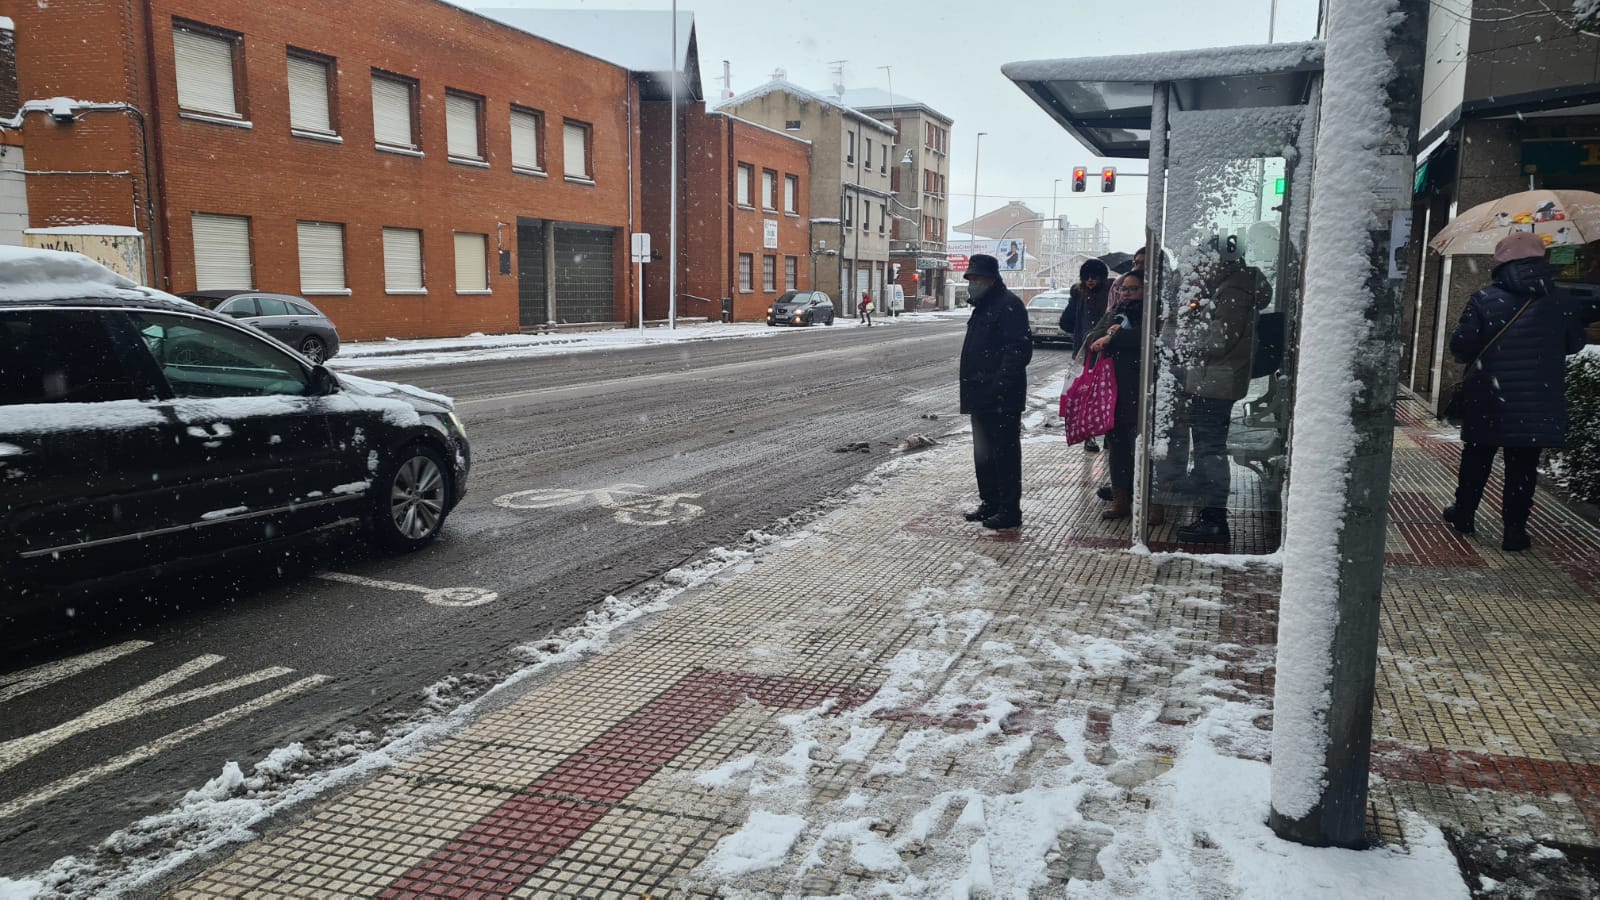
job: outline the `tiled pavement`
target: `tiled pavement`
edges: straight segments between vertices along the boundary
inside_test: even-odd
[[[742,827],[765,786],[757,779],[727,789],[706,778],[801,754],[806,778],[775,784],[788,809],[864,808],[914,871],[943,845],[901,804],[910,779],[923,796],[968,785],[993,794],[1048,765],[1063,736],[1059,721],[1079,721],[1087,759],[1139,770],[1120,794],[1087,798],[1081,810],[1089,823],[1125,821],[1148,804],[1138,785],[1163,769],[1198,711],[1193,676],[1197,655],[1216,661],[1208,691],[1260,707],[1259,728],[1269,727],[1278,574],[1268,567],[1224,568],[1184,556],[1127,553],[1128,524],[1102,524],[1091,491],[1102,464],[1043,432],[1026,445],[1026,528],[1015,534],[983,532],[957,516],[973,500],[965,447],[935,449],[882,488],[766,554],[750,570],[690,595],[604,652],[551,678],[432,749],[235,852],[177,889],[178,896],[685,896],[716,893],[729,885],[701,865],[718,841]],[[1494,517],[1481,514],[1479,536],[1463,540],[1436,517],[1451,492],[1456,445],[1403,402],[1397,430],[1369,821],[1376,840],[1402,843],[1406,810],[1464,835],[1503,835],[1577,848],[1600,847],[1600,534],[1541,491],[1532,523],[1533,553],[1501,554]],[[864,889],[878,877],[819,843],[820,859],[790,861],[738,879],[734,887],[754,894],[829,895]],[[1047,897],[1070,881],[1108,878],[1095,859],[1106,829],[1065,830],[1049,856]],[[984,767],[953,751],[905,759],[927,733],[1018,750],[1010,766]],[[995,707],[939,702],[978,695],[998,678],[1018,702]],[[873,723],[883,738],[860,750],[846,720]],[[924,661],[924,677],[909,681],[896,675],[907,659]],[[1238,751],[1260,756],[1260,741]]]

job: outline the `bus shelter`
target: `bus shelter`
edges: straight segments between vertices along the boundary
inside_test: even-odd
[[[1148,160],[1146,307],[1140,334],[1141,360],[1140,425],[1135,458],[1133,539],[1149,546],[1250,554],[1274,552],[1280,543],[1299,340],[1316,339],[1298,332],[1314,141],[1324,45],[1319,41],[1113,57],[1015,62],[1002,71],[1076,139],[1099,157]]]

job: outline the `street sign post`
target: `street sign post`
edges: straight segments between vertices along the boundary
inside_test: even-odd
[[[643,265],[651,261],[651,237],[649,233],[634,233],[632,237],[631,254],[631,261],[636,264],[637,278],[638,312],[640,332],[643,339],[645,328],[644,286]]]

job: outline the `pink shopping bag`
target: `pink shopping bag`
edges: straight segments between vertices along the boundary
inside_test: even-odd
[[[1060,412],[1068,444],[1078,444],[1089,438],[1107,434],[1114,425],[1117,386],[1113,362],[1110,358],[1102,356],[1091,367],[1086,360],[1086,370],[1063,391],[1060,403]]]

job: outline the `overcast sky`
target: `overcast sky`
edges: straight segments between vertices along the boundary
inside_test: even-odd
[[[1087,3],[1082,0],[1018,0],[1007,5],[946,0],[767,0],[681,0],[679,10],[694,12],[702,76],[708,103],[720,97],[723,59],[732,63],[732,90],[737,93],[765,84],[780,67],[792,82],[826,93],[833,82],[832,61],[845,60],[844,79],[847,87],[891,87],[955,119],[950,158],[951,226],[971,218],[975,135],[984,131],[978,177],[978,213],[1021,199],[1043,215],[1051,215],[1053,181],[1062,179],[1058,212],[1081,224],[1092,224],[1104,206],[1115,249],[1142,243],[1144,179],[1122,179],[1115,194],[1101,194],[1093,179],[1087,194],[1070,193],[1071,167],[1101,164],[1000,73],[1002,63],[1019,60],[1101,56],[1267,42],[1272,0],[1230,0],[1225,5],[1183,0]],[[668,10],[671,0],[482,0],[456,0],[466,6]],[[1277,41],[1314,37],[1318,0],[1278,0]],[[1125,171],[1144,171],[1143,160],[1106,161]]]

